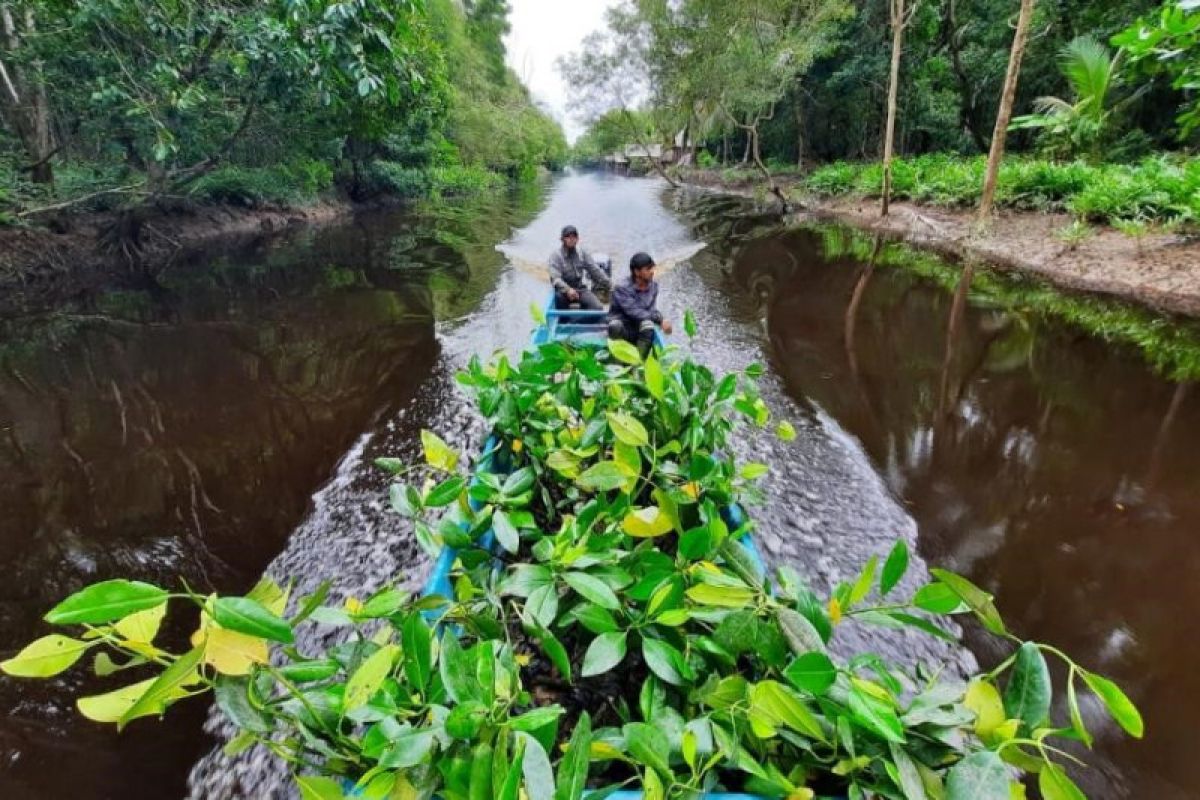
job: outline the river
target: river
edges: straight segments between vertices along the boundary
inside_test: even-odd
[[[1147,739],[1124,742],[1093,704],[1084,710],[1100,741],[1084,783],[1094,797],[1182,798],[1200,795],[1200,764],[1191,758],[1191,722],[1200,712],[1192,613],[1200,608],[1200,560],[1191,545],[1200,510],[1200,394],[1156,377],[1136,355],[1027,314],[971,306],[947,342],[951,295],[897,267],[863,269],[871,248],[841,230],[783,231],[745,200],[668,190],[655,180],[568,174],[551,184],[478,199],[361,216],[351,224],[229,246],[172,268],[153,290],[110,292],[78,299],[62,312],[0,322],[0,655],[45,631],[39,616],[59,597],[89,582],[117,575],[240,592],[264,572],[297,579],[297,592],[335,576],[335,597],[361,595],[391,580],[415,588],[429,565],[404,523],[385,507],[383,478],[370,463],[379,455],[417,456],[422,427],[469,449],[484,433],[452,375],[472,355],[521,349],[530,328],[529,306],[544,297],[543,263],[563,223],[578,225],[585,246],[625,262],[635,249],[648,250],[661,265],[663,310],[676,321],[690,308],[700,323],[694,354],[718,370],[765,363],[764,398],[800,435],[791,443],[749,436],[743,452],[772,465],[767,505],[753,510],[769,559],[794,564],[820,591],[853,574],[864,559],[904,536],[923,557],[908,582],[915,587],[928,563],[959,570],[990,590],[1016,633],[1062,646],[1083,664],[1119,679],[1146,714]],[[196,701],[160,721],[140,720],[120,735],[78,717],[69,698],[100,687],[83,666],[46,685],[0,678],[0,798],[286,797],[277,766],[257,754],[232,761],[211,751],[222,726]],[[947,652],[905,636],[886,636],[879,647],[892,659],[992,663],[1000,654],[969,629],[970,652]],[[843,648],[866,646],[864,633],[850,629]]]

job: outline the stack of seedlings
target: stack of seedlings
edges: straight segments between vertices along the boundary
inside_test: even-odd
[[[485,451],[472,466],[431,432],[422,432],[425,464],[379,463],[396,476],[390,498],[397,512],[413,519],[418,541],[448,569],[433,582],[442,591],[413,598],[394,586],[336,608],[325,604],[329,585],[298,599],[266,578],[244,597],[175,593],[138,581],[112,580],[90,586],[52,608],[45,619],[76,634],[44,636],[1,665],[9,675],[46,678],[70,667],[90,651],[99,674],[138,674],[140,681],[77,702],[84,717],[121,726],[207,691],[241,732],[226,748],[231,753],[261,745],[289,762],[305,800],[347,797],[464,800],[573,800],[632,790],[651,800],[743,792],[767,798],[894,798],[898,800],[1011,800],[1035,783],[1046,800],[1084,796],[1066,772],[1062,740],[1092,744],[1080,713],[1079,694],[1090,691],[1126,733],[1142,736],[1142,718],[1118,686],[1047,645],[1021,641],[1008,632],[989,595],[958,575],[941,570],[911,598],[896,595],[910,558],[904,542],[823,599],[787,566],[768,579],[752,548],[740,506],[760,500],[764,463],[736,463],[729,446],[745,425],[767,427],[770,414],[755,385],[761,367],[719,377],[673,348],[643,361],[632,346],[612,341],[605,350],[549,343],[511,360],[473,361],[459,377],[494,430]],[[850,623],[912,628],[948,640],[957,615],[1012,643],[1012,656],[965,681],[942,671],[899,666],[870,651],[839,659],[826,649],[839,627]],[[189,649],[174,654],[154,641],[169,603],[199,618]],[[300,625],[344,627],[344,642],[321,652],[304,652],[294,641]],[[1067,720],[1051,720],[1052,685],[1047,655],[1064,666]],[[795,432],[784,422],[774,432],[788,440]]]

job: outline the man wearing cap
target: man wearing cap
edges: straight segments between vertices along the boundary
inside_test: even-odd
[[[584,283],[583,276],[585,272],[592,278],[593,287],[605,290],[610,288],[609,277],[595,263],[589,254],[578,246],[579,234],[574,225],[567,225],[562,229],[561,238],[562,246],[551,253],[549,260],[550,279],[555,292],[556,308],[566,308],[572,303],[579,303],[581,309],[603,311],[603,305]]]
[[[610,338],[622,339],[636,344],[643,357],[650,351],[654,341],[654,329],[657,324],[666,335],[672,333],[672,326],[657,309],[658,284],[654,279],[655,262],[647,253],[639,252],[630,259],[630,278],[613,289],[609,313],[608,332]]]

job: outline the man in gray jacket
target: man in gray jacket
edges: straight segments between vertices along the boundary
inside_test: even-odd
[[[608,332],[610,338],[623,339],[636,345],[644,358],[654,344],[655,327],[659,325],[664,333],[670,334],[673,328],[657,308],[658,284],[654,279],[655,264],[651,256],[640,251],[632,257],[630,263],[630,279],[616,286],[613,292],[608,318]]]
[[[610,288],[610,279],[585,250],[578,247],[579,233],[573,225],[567,225],[562,229],[561,236],[562,246],[551,253],[549,260],[550,279],[555,292],[556,308],[567,308],[572,303],[578,303],[582,309],[600,311],[605,307],[585,284],[583,278],[585,272],[591,278],[593,287],[605,290]]]

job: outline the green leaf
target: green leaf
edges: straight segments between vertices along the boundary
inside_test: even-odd
[[[584,655],[581,676],[588,677],[601,674],[615,667],[626,656],[626,632],[621,631],[600,634],[592,641]]]
[[[360,664],[347,681],[343,701],[343,714],[347,713],[364,705],[377,693],[390,673],[400,649],[393,645],[386,645],[378,650]]]
[[[537,589],[552,584],[553,574],[549,568],[542,565],[516,564],[502,581],[499,588],[501,594],[522,597],[528,597]]]
[[[289,624],[256,601],[243,597],[220,597],[213,604],[213,619],[223,628],[259,638],[290,644],[294,642],[293,632]]]
[[[516,717],[510,718],[509,723],[513,730],[533,733],[560,719],[565,712],[564,707],[557,705],[540,706]]]
[[[1099,675],[1082,670],[1080,671],[1089,688],[1101,699],[1112,718],[1128,733],[1135,738],[1142,738],[1144,730],[1143,720],[1138,710],[1116,683]]]
[[[581,800],[587,783],[591,740],[591,720],[586,710],[581,715],[572,733],[565,752],[559,763],[556,791],[553,800]]]
[[[580,458],[573,454],[564,450],[555,450],[549,454],[546,461],[547,465],[552,469],[568,478],[575,479],[579,477],[579,472]]]
[[[479,699],[476,682],[474,676],[470,657],[462,648],[456,635],[448,630],[441,635],[441,649],[439,667],[442,681],[451,700],[461,702]]]
[[[424,429],[421,432],[421,440],[426,461],[432,467],[447,472],[453,472],[458,462],[458,454],[453,450],[439,437],[431,431]]]
[[[340,783],[332,778],[322,776],[305,775],[294,777],[300,790],[301,800],[343,800],[344,796]]]
[[[967,688],[963,701],[964,706],[976,714],[974,730],[981,739],[988,741],[992,733],[1006,721],[1006,714],[1000,693],[991,682],[980,676],[971,681]]]
[[[609,633],[618,630],[619,626],[611,612],[599,606],[589,603],[574,607],[570,615],[580,622],[586,629],[595,634]]]
[[[642,363],[642,359],[636,347],[632,344],[623,340],[617,339],[609,339],[607,342],[607,348],[618,361],[631,365],[637,365]]]
[[[549,757],[542,745],[537,739],[525,732],[517,732],[518,739],[523,739],[525,744],[524,759],[522,765],[522,772],[525,783],[525,790],[530,798],[553,798],[556,792],[553,772]]]
[[[610,587],[602,580],[586,573],[573,571],[564,573],[562,577],[567,584],[586,599],[599,606],[611,610],[617,610],[620,606],[620,602]]]
[[[1044,800],[1087,800],[1086,796],[1068,776],[1062,768],[1055,764],[1047,762],[1039,773],[1038,786]]]
[[[543,650],[565,680],[570,683],[572,672],[570,658],[565,648],[559,640],[545,627],[537,627],[536,636]]]
[[[964,758],[949,771],[946,787],[946,800],[1010,800],[1008,768],[993,751],[978,751]]]
[[[57,625],[80,624],[97,624],[115,621],[133,613],[155,607],[167,599],[168,593],[159,587],[141,582],[116,579],[94,584],[66,598],[47,613],[44,618],[47,622]]]
[[[662,776],[669,779],[672,774],[668,760],[670,744],[664,733],[656,727],[647,723],[635,722],[626,724],[622,728],[628,753],[637,761],[649,767]]]
[[[881,596],[886,595],[899,583],[907,570],[909,562],[909,553],[907,545],[904,540],[898,540],[893,547],[885,563],[880,579],[879,591]]]
[[[160,714],[173,702],[178,699],[183,688],[198,678],[198,667],[204,656],[203,646],[193,649],[180,657],[157,677],[142,695],[121,716],[118,721],[118,731],[135,718],[152,714]]]
[[[768,722],[772,728],[782,725],[811,738],[824,741],[825,735],[818,720],[794,691],[776,681],[766,680],[752,686],[750,690],[751,710],[759,715],[759,719]]]
[[[889,742],[889,750],[895,769],[894,777],[904,796],[905,800],[929,800],[925,789],[917,763],[912,758],[901,746],[893,742]]]
[[[707,524],[687,530],[679,539],[678,550],[681,555],[690,560],[696,560],[706,558],[712,548],[712,530]]]
[[[791,423],[787,421],[781,421],[776,427],[775,431],[777,438],[785,442],[792,442],[796,437],[796,433],[795,429]]]
[[[57,634],[52,634],[40,638],[26,646],[15,656],[0,663],[0,670],[14,677],[45,678],[58,674],[73,665],[92,644]]]
[[[854,721],[888,741],[901,743],[905,741],[902,724],[895,712],[888,704],[852,685],[849,694],[849,708]]]
[[[216,679],[214,687],[214,697],[218,706],[226,716],[240,729],[257,733],[270,733],[274,727],[271,718],[250,702],[248,692],[250,679],[243,677],[234,677],[222,675]]]
[[[944,615],[958,613],[967,609],[962,600],[946,584],[935,581],[921,587],[913,597],[913,604],[919,608],[931,613]]]
[[[685,681],[681,671],[683,660],[682,654],[675,648],[665,641],[643,637],[642,642],[642,649],[643,657],[648,667],[662,680],[674,685],[683,685]]]
[[[949,571],[933,568],[930,572],[952,590],[974,613],[988,631],[997,635],[1005,635],[1006,631],[1003,621],[992,601],[992,596],[979,588],[965,578]]]
[[[577,480],[581,487],[594,491],[610,491],[624,486],[629,479],[628,473],[615,461],[600,461],[588,468]]]
[[[622,530],[631,536],[639,538],[651,538],[660,536],[671,531],[674,526],[673,520],[657,506],[648,506],[630,511],[622,521]]]
[[[410,730],[396,737],[391,746],[380,758],[379,766],[388,769],[405,769],[415,766],[425,760],[431,751],[436,741],[433,730]]]
[[[770,468],[765,464],[753,462],[743,465],[740,471],[741,477],[747,480],[753,480],[768,474]]]
[[[836,678],[837,670],[833,663],[828,656],[821,652],[809,652],[794,659],[784,671],[784,675],[795,687],[815,695],[820,695],[827,691]]]
[[[440,507],[450,504],[458,498],[466,483],[464,477],[455,475],[432,487],[423,499],[424,506],[432,508]]]
[[[1026,642],[1018,650],[1013,669],[1004,692],[1004,706],[1008,717],[1022,720],[1029,731],[1036,729],[1048,718],[1052,696],[1052,687],[1048,668],[1044,656],[1034,643]]]
[[[607,417],[609,426],[617,440],[635,447],[642,447],[649,445],[649,439],[647,431],[640,421],[628,414],[620,412],[608,412]]]
[[[648,355],[645,362],[644,367],[645,379],[646,387],[651,396],[660,401],[664,399],[664,376],[661,366],[657,360],[653,355]]]
[[[686,333],[689,338],[694,338],[697,332],[697,326],[695,318],[691,310],[686,310],[684,316],[684,328]]]
[[[432,677],[432,631],[419,612],[412,612],[405,618],[401,632],[404,671],[412,686],[423,693],[427,688]]]
[[[1075,682],[1075,674],[1073,670],[1067,681],[1068,701],[1069,711],[1073,729],[1085,745],[1091,749],[1093,742],[1093,737],[1084,722],[1080,709],[1077,696]]]
[[[530,303],[530,314],[535,323],[541,326],[546,325],[547,320],[543,309],[538,303]]]
[[[813,651],[824,652],[826,648],[824,640],[817,629],[809,619],[794,609],[786,607],[776,609],[776,618],[792,652],[798,656]]]
[[[492,528],[497,540],[506,551],[514,554],[518,552],[520,545],[519,533],[504,511],[496,510],[492,518]]]

